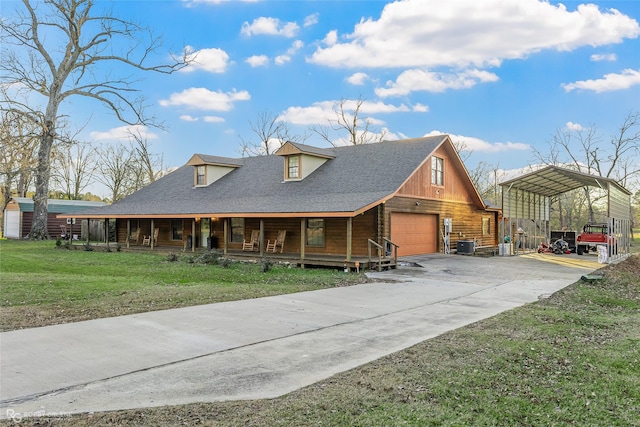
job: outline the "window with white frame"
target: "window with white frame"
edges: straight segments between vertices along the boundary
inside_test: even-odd
[[[443,168],[444,160],[441,158],[432,155],[431,170],[431,183],[434,185],[443,186]]]
[[[299,171],[300,165],[300,158],[297,156],[290,156],[289,158],[288,156],[287,178],[290,179],[296,179],[300,177]]]
[[[206,167],[204,166],[197,166],[196,169],[196,185],[200,186],[201,185],[206,185]]]

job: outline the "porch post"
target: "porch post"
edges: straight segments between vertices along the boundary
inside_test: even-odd
[[[352,252],[352,232],[353,218],[348,216],[347,221],[347,233],[346,240],[347,238],[346,259],[351,262]]]
[[[90,239],[89,224],[89,220],[87,217],[87,231],[86,242],[88,246],[90,243]],[[80,222],[80,235],[82,231],[82,219]]]
[[[131,227],[130,219],[127,219],[127,224],[126,243],[126,247],[128,248],[130,247],[130,243]]]
[[[195,218],[192,222],[192,252],[195,252],[196,242],[196,223]]]
[[[154,220],[153,218],[151,219],[150,228],[151,228],[150,233],[150,249],[153,250],[155,245],[154,236]]]
[[[223,252],[225,256],[227,255],[228,251],[228,218],[224,218],[223,223],[223,240],[224,238],[223,247]]]
[[[305,241],[306,223],[306,219],[302,217],[301,222],[301,231],[300,252],[300,257],[301,261],[304,261],[305,257]],[[302,262],[301,265],[304,269],[304,265]]]
[[[109,246],[109,219],[107,218],[106,217],[104,221],[105,229],[105,242],[108,249]],[[90,221],[88,218],[87,227],[90,233]]]
[[[259,229],[260,227],[259,234],[259,239],[260,257],[264,256],[264,220],[260,218]]]

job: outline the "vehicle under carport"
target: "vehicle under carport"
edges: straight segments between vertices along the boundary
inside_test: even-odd
[[[607,244],[608,262],[616,261],[630,255],[630,235],[631,227],[630,210],[631,192],[612,179],[595,175],[587,174],[555,166],[548,166],[538,170],[501,183],[502,193],[502,242],[509,242],[511,249],[501,251],[502,255],[521,252],[534,251],[541,242],[551,242],[551,231],[549,227],[551,199],[567,192],[585,187],[594,187],[606,194],[606,216],[597,220],[608,225],[613,237]]]

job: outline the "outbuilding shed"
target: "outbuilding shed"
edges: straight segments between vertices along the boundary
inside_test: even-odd
[[[106,205],[104,202],[99,202],[75,200],[48,199],[48,234],[52,237],[57,237],[61,235],[62,227],[66,227],[70,235],[76,234],[82,240],[81,231],[81,224],[73,224],[73,220],[64,218],[57,218],[57,214],[73,214],[81,212]],[[4,237],[20,239],[28,236],[32,226],[34,207],[34,203],[31,198],[15,197],[9,201],[4,211]]]
[[[612,179],[600,176],[583,173],[556,166],[549,166],[500,184],[502,188],[502,204],[503,208],[502,241],[512,241],[515,247],[534,249],[542,241],[551,242],[551,232],[549,222],[551,198],[584,187],[593,187],[602,190],[606,195],[606,205],[605,216],[597,221],[609,224],[608,228],[614,236],[615,247],[609,249],[608,253],[612,254],[610,261],[626,257],[630,252],[630,239],[631,217],[630,210],[631,192]],[[511,251],[504,251],[505,255]]]

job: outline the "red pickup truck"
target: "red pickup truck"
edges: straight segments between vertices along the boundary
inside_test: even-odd
[[[610,256],[614,245],[614,237],[609,234],[609,228],[607,223],[588,223],[583,227],[583,231],[576,237],[576,254],[581,255],[590,251],[596,251],[599,244],[609,245],[609,252]]]

